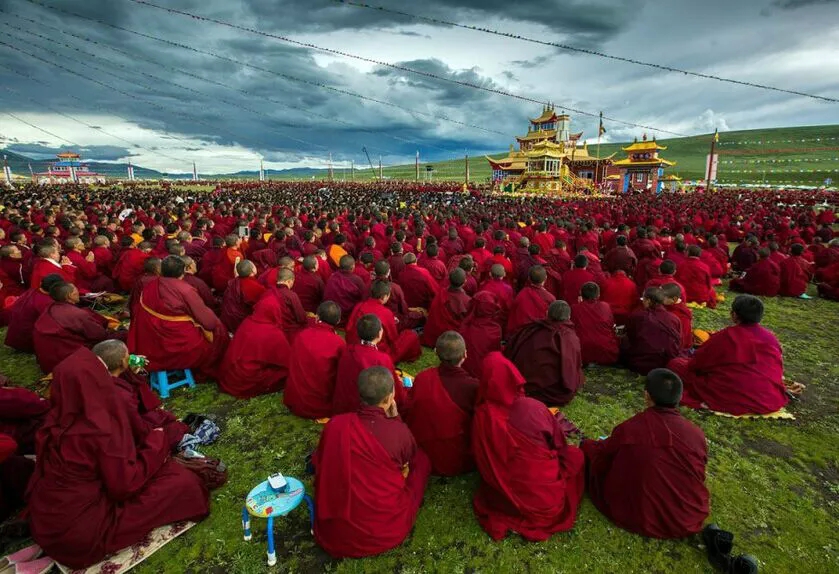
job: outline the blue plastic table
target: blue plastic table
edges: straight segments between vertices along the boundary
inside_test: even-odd
[[[288,484],[287,492],[277,492],[270,488],[267,480],[254,487],[247,496],[242,512],[242,519],[245,541],[251,540],[252,536],[250,524],[250,517],[267,518],[268,558],[268,566],[274,566],[277,562],[276,557],[273,526],[275,517],[285,516],[297,507],[303,499],[309,507],[310,521],[310,527],[313,533],[314,513],[314,504],[310,496],[306,494],[304,485],[297,479],[292,477],[285,477]]]

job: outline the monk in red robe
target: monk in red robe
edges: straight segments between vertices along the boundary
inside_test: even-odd
[[[630,313],[638,307],[638,299],[637,286],[634,281],[628,277],[624,271],[620,270],[608,276],[602,281],[601,290],[601,300],[609,305],[617,325],[624,325]]]
[[[582,285],[580,300],[571,306],[571,317],[581,346],[581,360],[584,365],[592,364],[613,365],[618,361],[620,353],[619,343],[615,330],[615,322],[611,309],[608,304],[599,300],[600,294],[600,288],[594,281]]]
[[[454,476],[474,470],[474,460],[471,453],[471,429],[479,382],[461,367],[466,359],[466,343],[461,335],[453,331],[447,331],[438,338],[435,350],[441,366],[423,371],[417,375],[412,390],[411,409],[406,421],[420,448],[430,457],[433,474],[445,476]]]
[[[500,351],[502,347],[502,329],[500,317],[500,308],[497,298],[493,293],[486,291],[479,291],[471,301],[469,312],[461,324],[459,331],[466,343],[466,359],[462,367],[472,376],[479,379],[481,375],[483,360],[490,353]]]
[[[99,342],[110,339],[125,339],[128,334],[124,331],[116,331],[108,328],[108,320],[103,316],[88,309],[77,307],[80,300],[78,289],[72,284],[62,282],[53,286],[49,292],[53,302],[35,322],[33,338],[36,357],[39,365],[44,373],[50,373],[56,365],[82,347],[90,348]]]
[[[397,321],[397,326],[399,331],[412,330],[422,326],[426,320],[425,310],[417,308],[410,308],[405,297],[404,292],[399,284],[394,281],[392,277],[390,264],[386,261],[378,261],[374,267],[375,281],[385,281],[390,283],[390,296],[386,304],[387,308],[392,311]]]
[[[682,339],[680,320],[664,308],[664,294],[660,288],[649,288],[644,292],[643,308],[631,314],[626,323],[626,336],[622,342],[622,350],[623,362],[632,370],[645,376],[652,369],[665,367],[669,361],[680,355]]]
[[[833,300],[839,300],[839,262],[838,262],[822,270],[822,281],[818,285],[818,292],[820,297]]]
[[[570,403],[584,382],[580,341],[571,322],[571,308],[565,301],[555,301],[549,306],[546,319],[529,323],[510,337],[504,351],[505,356],[510,359],[527,381],[525,388],[526,395],[540,401],[549,406],[563,406]]]
[[[637,284],[642,294],[645,289],[653,287],[660,287],[667,283],[676,283],[680,288],[684,296],[686,292],[684,287],[675,277],[677,269],[676,264],[671,260],[664,260],[659,265],[655,274],[649,278],[645,285]]]
[[[146,285],[153,279],[160,276],[160,272],[162,260],[156,257],[150,257],[145,260],[143,267],[144,273],[135,282],[129,293],[128,308],[131,316],[137,315],[137,310],[142,292]]]
[[[418,266],[416,255],[409,253],[404,256],[405,267],[401,272],[399,278],[399,283],[405,294],[409,307],[416,308],[429,309],[433,300],[437,295],[439,291],[439,285],[428,270],[422,267]]]
[[[675,279],[685,288],[685,302],[690,303],[706,304],[711,309],[716,308],[717,302],[717,297],[712,285],[712,279],[710,270],[706,264],[700,260],[702,251],[700,247],[693,245],[688,248],[688,258],[682,263],[677,265]]]
[[[783,375],[783,359],[781,347],[775,335],[760,325],[764,312],[764,306],[761,300],[751,295],[738,295],[732,305],[731,316],[734,325],[717,332],[698,348],[692,358],[679,358],[671,361],[668,367],[680,376],[684,384],[683,404],[693,408],[705,408],[734,415],[773,413],[784,407],[788,401]]]
[[[345,340],[334,331],[340,322],[340,307],[332,301],[324,301],[318,308],[316,322],[298,334],[292,346],[289,358],[289,372],[283,396],[283,402],[295,416],[314,419],[331,417],[332,412],[332,398],[337,377],[339,357],[346,346]]]
[[[529,284],[518,293],[509,314],[506,333],[508,338],[512,336],[520,329],[531,322],[543,319],[547,313],[548,306],[555,301],[555,297],[544,288],[547,278],[547,273],[544,267],[540,265],[534,265],[528,272]]]
[[[180,257],[170,256],[163,260],[161,268],[162,276],[151,281],[143,291],[137,317],[132,319],[128,339],[129,349],[148,358],[151,370],[166,370],[191,369],[196,377],[216,378],[217,367],[224,354],[229,339],[227,330],[215,314],[203,304],[196,291],[182,280],[185,266]]]
[[[151,257],[152,245],[147,242],[142,242],[136,247],[132,245],[123,248],[121,253],[114,268],[114,278],[117,282],[117,286],[124,292],[130,292],[139,277],[143,274],[144,264],[145,260]]]
[[[758,253],[760,259],[750,267],[743,278],[736,279],[732,279],[729,286],[730,290],[756,295],[770,297],[777,296],[780,290],[781,283],[780,268],[770,257],[770,250],[767,248],[761,248]]]
[[[40,288],[31,288],[23,293],[6,312],[8,319],[8,326],[5,341],[6,345],[18,351],[29,353],[34,353],[34,340],[33,336],[35,322],[53,302],[48,291],[56,284],[64,282],[60,274],[52,274],[47,276],[42,280]]]
[[[389,356],[394,364],[402,362],[412,362],[417,360],[422,352],[418,335],[413,330],[399,332],[394,315],[386,305],[390,295],[391,283],[384,281],[376,281],[371,290],[371,297],[357,305],[347,322],[346,339],[347,343],[353,345],[361,342],[357,327],[360,319],[366,315],[373,314],[380,320],[383,328],[383,338],[377,344],[378,349]]]
[[[606,271],[612,274],[618,271],[622,271],[629,276],[633,276],[638,263],[638,259],[634,252],[627,245],[628,241],[626,237],[621,235],[616,237],[616,246],[605,255],[603,262]]]
[[[594,274],[588,270],[589,260],[585,255],[577,255],[574,260],[574,266],[563,275],[562,295],[561,300],[568,302],[573,302],[579,299],[582,286],[590,282],[596,282],[596,278]]]
[[[545,541],[553,534],[572,529],[584,488],[584,457],[579,449],[567,444],[559,422],[543,403],[524,395],[524,379],[512,363],[498,353],[493,353],[485,359],[472,430],[473,453],[481,476],[481,483],[473,498],[473,505],[478,522],[494,540],[502,540],[511,530],[530,541]]]
[[[0,520],[5,521],[25,505],[25,497],[28,483],[35,469],[35,463],[30,459],[19,454],[20,447],[14,438],[4,433],[0,433]],[[16,567],[11,565],[9,572],[14,572]],[[10,521],[9,526],[14,523]]]
[[[332,274],[326,283],[324,293],[324,300],[331,300],[338,304],[343,318],[348,318],[357,304],[367,297],[368,292],[361,278],[355,274],[355,259],[349,255],[345,255],[340,258],[339,270]]]
[[[256,275],[256,266],[248,260],[242,260],[236,264],[236,277],[231,280],[223,295],[220,319],[229,332],[235,333],[241,323],[252,311],[254,306],[262,297],[265,292],[265,287],[258,282]]]
[[[243,321],[227,348],[220,370],[218,384],[221,391],[239,398],[249,398],[282,390],[288,377],[291,354],[289,343],[284,331],[283,319],[279,306],[271,304],[271,295],[268,295],[255,305],[254,312]]]
[[[332,401],[332,414],[335,415],[354,411],[358,409],[359,403],[357,382],[359,374],[365,369],[375,366],[383,366],[391,371],[396,382],[395,388],[396,400],[402,410],[407,412],[408,406],[408,392],[404,387],[401,379],[396,375],[394,365],[390,355],[378,349],[378,345],[384,337],[384,330],[380,319],[374,314],[368,314],[359,318],[356,324],[356,331],[361,343],[350,344],[342,351],[338,364],[338,369]]]
[[[155,429],[138,440],[134,438],[127,413],[128,407],[114,384],[106,366],[89,349],[79,349],[55,369],[51,395],[52,408],[37,438],[37,466],[29,485],[29,519],[32,536],[50,557],[69,567],[81,569],[99,562],[107,555],[139,542],[154,528],[185,520],[202,520],[209,512],[208,492],[199,477],[170,458],[170,449],[162,429]]]
[[[797,243],[792,246],[790,251],[791,255],[782,261],[780,265],[780,285],[778,294],[782,296],[791,297],[799,297],[806,293],[807,287],[813,276],[812,264],[803,258],[804,248],[802,244]]]
[[[664,308],[679,319],[681,327],[681,348],[684,350],[690,349],[694,346],[692,320],[693,316],[692,311],[683,301],[683,295],[680,286],[675,283],[666,283],[661,287],[664,298]]]
[[[0,386],[0,434],[7,435],[17,442],[17,454],[35,454],[35,433],[42,426],[46,415],[50,408],[50,402],[29,389],[11,386]],[[0,377],[0,385],[4,385],[10,381],[4,377]]]
[[[325,427],[313,459],[315,470],[315,520],[314,533],[317,543],[333,558],[357,558],[379,554],[400,545],[410,533],[420,507],[431,468],[427,455],[419,449],[409,429],[399,418],[395,393],[400,384],[386,367],[372,367],[359,374],[355,386],[359,406],[356,410],[333,417]]]
[[[498,318],[503,330],[507,328],[510,312],[515,299],[515,294],[509,283],[505,280],[506,272],[502,265],[497,264],[490,267],[490,278],[480,286],[479,292],[488,292],[495,296],[499,309]]]
[[[83,241],[77,237],[70,237],[65,244],[67,258],[76,269],[76,280],[83,290],[90,292],[110,292],[114,290],[114,284],[111,278],[101,273],[97,266],[93,252],[89,252],[85,254],[85,247]]]
[[[318,258],[315,256],[307,256],[303,260],[301,269],[295,275],[292,289],[299,298],[301,305],[305,312],[314,314],[323,299],[325,284],[323,279],[318,272],[319,266]]]
[[[295,274],[289,269],[281,268],[278,273],[276,285],[266,291],[260,300],[259,304],[275,306],[277,315],[281,318],[282,328],[290,344],[294,342],[296,335],[309,324],[308,318],[298,296],[292,289],[295,282]]]
[[[0,272],[6,276],[3,282],[4,289],[10,295],[19,296],[26,290],[26,281],[24,275],[22,254],[20,248],[15,245],[3,245],[0,249]]]
[[[427,321],[425,325],[421,341],[423,345],[430,347],[435,346],[440,335],[447,331],[458,331],[463,320],[468,312],[471,299],[465,292],[463,288],[466,278],[466,272],[458,267],[449,273],[449,288],[440,292],[434,299],[429,310]]]
[[[54,241],[47,240],[38,245],[37,250],[38,257],[34,262],[30,283],[31,288],[39,288],[44,277],[51,274],[59,274],[65,282],[72,283],[75,281],[76,273],[76,269],[66,257],[62,257],[57,245]]]
[[[235,267],[241,261],[246,259],[241,249],[242,239],[235,235],[229,235],[225,237],[225,245],[219,258],[211,272],[212,285],[215,290],[220,293],[224,292],[228,286],[229,282],[235,277]]]
[[[705,485],[705,469],[708,457],[706,438],[701,429],[680,414],[678,407],[682,392],[682,382],[674,373],[665,369],[654,369],[647,376],[645,386],[645,410],[617,426],[609,438],[601,440],[584,440],[580,445],[586,457],[588,493],[596,507],[616,525],[631,532],[649,537],[666,539],[687,537],[700,531],[709,513],[709,493]]]
[[[207,307],[216,312],[219,307],[219,303],[213,294],[210,288],[204,280],[198,276],[198,267],[194,259],[189,256],[182,257],[185,264],[185,270],[184,281],[189,285],[195,289],[202,301]]]

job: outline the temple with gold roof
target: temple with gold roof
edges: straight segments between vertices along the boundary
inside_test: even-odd
[[[33,179],[39,183],[44,184],[71,183],[93,184],[94,183],[104,183],[108,180],[105,175],[94,172],[89,169],[87,162],[83,161],[78,153],[68,151],[57,154],[57,161],[50,164],[47,171],[33,174]]]
[[[589,190],[602,182],[612,161],[612,156],[597,158],[589,153],[587,142],[580,143],[582,132],[570,133],[570,116],[564,113],[557,114],[553,105],[544,106],[540,116],[531,120],[527,135],[517,137],[518,151],[511,144],[509,153],[506,157],[498,159],[486,157],[492,169],[492,181],[496,188],[505,191],[556,193],[570,193]]]
[[[645,133],[640,143],[636,138],[632,144],[621,149],[628,154],[625,159],[618,160],[613,162],[613,169],[617,169],[617,177],[613,176],[618,185],[618,191],[624,193],[632,191],[648,191],[658,193],[662,192],[662,188],[666,183],[670,191],[675,191],[681,180],[674,175],[664,176],[664,168],[674,166],[676,162],[659,157],[659,152],[667,149],[667,147],[659,145],[654,138],[649,142]]]

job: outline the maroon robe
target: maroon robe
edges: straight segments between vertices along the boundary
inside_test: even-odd
[[[305,312],[315,314],[319,305],[323,300],[325,286],[324,281],[318,273],[303,269],[296,273],[295,280],[292,289],[298,297],[302,307]]]
[[[289,372],[283,396],[283,402],[295,416],[314,419],[331,417],[332,412],[332,398],[338,371],[338,362],[341,354],[346,345],[344,339],[337,335],[332,327],[324,323],[317,323],[298,334],[292,346],[289,361]]]
[[[379,554],[400,545],[411,531],[423,497],[431,467],[427,455],[417,448],[409,429],[397,418],[388,419],[381,408],[364,406],[356,412],[339,415],[330,420],[325,427],[313,458],[315,469],[315,516],[314,535],[318,544],[333,558],[358,558]],[[405,467],[410,470],[406,479],[402,474]]]
[[[609,305],[612,311],[616,325],[624,325],[629,314],[639,305],[638,291],[636,284],[622,271],[617,271],[616,273],[604,279],[601,286],[601,300]]]
[[[611,309],[607,303],[598,300],[594,301],[585,300],[571,305],[572,312],[571,316],[581,347],[581,357],[583,364],[613,365],[618,361],[620,353],[619,343],[615,331],[615,322]]]
[[[293,343],[296,336],[300,331],[308,326],[308,318],[296,293],[284,285],[277,285],[266,291],[257,305],[267,305],[276,307],[281,320],[282,328],[290,344]]]
[[[638,310],[629,316],[626,325],[626,337],[623,342],[623,355],[625,364],[632,370],[642,375],[646,375],[651,369],[666,367],[669,361],[680,354],[682,341],[680,320],[661,306],[658,307]]]
[[[555,297],[542,287],[529,284],[519,292],[515,299],[508,318],[506,334],[509,339],[516,331],[531,322],[545,319],[549,305],[555,301]]]
[[[131,316],[136,316],[139,303],[142,292],[146,285],[158,275],[146,273],[138,278],[130,290],[128,301],[128,308]]]
[[[399,331],[416,329],[424,324],[426,317],[419,311],[411,310],[405,297],[404,292],[398,283],[391,281],[390,284],[391,288],[390,297],[386,303],[386,307],[391,310],[398,322],[397,325]]]
[[[361,278],[351,272],[339,270],[331,275],[325,286],[323,299],[327,301],[333,301],[340,307],[342,318],[341,324],[344,325],[347,319],[356,305],[367,297],[367,290]]]
[[[505,356],[516,366],[526,381],[525,388],[526,395],[540,401],[549,406],[564,406],[570,402],[584,383],[583,367],[580,343],[571,322],[554,322],[545,319],[527,324],[508,339],[504,352]]]
[[[253,277],[238,278],[230,279],[229,284],[223,295],[220,318],[222,322],[229,332],[235,333],[242,321],[251,314],[254,307],[265,292],[265,288]]]
[[[469,312],[461,324],[459,331],[466,343],[467,355],[463,367],[469,374],[478,379],[481,378],[483,359],[492,352],[500,351],[502,347],[502,328],[500,320],[500,309],[497,298],[493,293],[486,291],[479,291],[471,302]]]
[[[183,281],[194,288],[205,305],[215,312],[219,306],[217,299],[214,297],[210,288],[205,281],[196,275],[188,274],[184,274]]]
[[[76,283],[76,268],[71,265],[62,266],[50,260],[40,258],[35,260],[29,286],[33,288],[40,288],[42,280],[47,276],[51,274],[60,274],[65,282]],[[80,286],[77,286],[83,294],[87,291]]]
[[[684,302],[680,302],[669,305],[665,305],[664,308],[679,319],[681,327],[681,345],[682,349],[691,349],[694,344],[693,338],[692,317],[692,311]]]
[[[30,390],[23,388],[2,386],[0,390],[0,434],[7,435],[14,439],[17,444],[16,452],[22,455],[35,453],[35,433],[42,425],[46,415],[50,408],[50,402]]]
[[[730,283],[730,289],[734,291],[744,292],[754,295],[770,297],[777,296],[780,290],[781,284],[781,273],[778,264],[768,258],[757,261],[751,266],[744,277],[739,279],[732,279]]]
[[[332,415],[355,412],[361,406],[358,388],[358,378],[361,372],[370,367],[381,366],[388,368],[391,372],[394,379],[395,398],[400,410],[407,407],[408,394],[401,380],[395,372],[394,366],[390,356],[371,345],[363,344],[349,344],[343,350],[339,359],[337,374],[332,402]]]
[[[515,293],[510,285],[501,279],[490,278],[481,285],[479,292],[486,292],[494,295],[499,308],[498,320],[503,330],[507,328],[508,321],[510,316],[510,311],[513,306],[515,299]]]
[[[227,348],[221,368],[218,384],[220,390],[238,398],[249,398],[282,390],[289,372],[290,346],[283,329],[283,318],[277,305],[265,305],[260,302],[255,308],[252,314],[243,321]]]
[[[448,273],[445,263],[436,257],[432,258],[424,257],[418,263],[419,266],[426,269],[437,284],[443,285],[446,282]]]
[[[34,353],[34,340],[33,335],[35,322],[53,302],[52,298],[45,292],[37,288],[31,288],[16,299],[12,307],[6,310],[8,321],[8,327],[4,344],[18,351],[29,353]]]
[[[192,369],[194,375],[215,378],[218,364],[224,354],[229,338],[226,328],[214,313],[203,303],[195,290],[180,279],[160,277],[151,281],[143,291],[138,315],[132,319],[128,339],[128,345],[132,352],[146,356],[149,360],[149,370],[165,370]]]
[[[438,284],[431,275],[428,270],[417,265],[413,264],[405,267],[400,274],[399,279],[399,283],[403,290],[409,307],[414,308],[418,308],[429,309],[432,301],[437,295],[439,291]]]
[[[122,291],[126,292],[130,291],[132,287],[140,276],[144,273],[144,267],[145,261],[152,255],[135,248],[131,248],[122,252],[114,268],[114,278]]]
[[[678,265],[676,273],[674,277],[684,288],[684,299],[686,303],[705,303],[711,309],[716,308],[717,302],[716,294],[713,288],[711,274],[708,266],[697,257],[688,257],[684,262]]]
[[[437,368],[428,369],[417,375],[412,390],[411,409],[406,421],[420,448],[430,457],[433,474],[445,476],[453,476],[469,472],[474,469],[474,460],[471,453],[471,426],[479,382],[462,368],[443,365]]]
[[[171,413],[163,409],[161,401],[152,390],[146,377],[135,374],[127,370],[118,377],[111,377],[115,385],[123,393],[123,397],[128,407],[128,415],[135,441],[140,441],[155,428],[162,428],[170,450],[175,450],[185,434],[191,431],[189,427],[178,419]]]
[[[734,415],[751,414],[766,414],[778,411],[788,403],[783,377],[783,359],[781,347],[777,339],[771,332],[759,325],[735,325],[714,333],[696,352],[691,359],[682,358],[671,361],[668,367],[682,378],[684,385],[683,405],[695,408],[706,407],[713,410]]]
[[[114,282],[108,277],[99,272],[95,261],[87,261],[84,254],[74,250],[67,253],[68,258],[76,269],[76,277],[77,287],[89,292],[100,292],[105,291],[109,292],[114,290]]]
[[[638,259],[633,251],[629,247],[623,246],[619,246],[610,250],[604,257],[603,264],[606,270],[610,273],[614,273],[617,271],[624,271],[626,275],[633,276],[636,267],[638,263]]]
[[[421,343],[428,347],[434,347],[438,337],[447,331],[458,331],[463,320],[468,312],[471,299],[462,289],[449,289],[439,293],[432,302],[422,336]]]
[[[596,282],[595,275],[587,269],[572,268],[563,275],[562,294],[561,299],[566,301],[570,305],[579,300],[582,286],[586,283],[591,282]]]
[[[791,255],[780,264],[780,285],[778,294],[782,296],[791,297],[798,297],[805,293],[808,285],[812,277],[812,265],[800,256]]]
[[[493,353],[485,359],[473,425],[472,445],[477,467],[481,476],[481,483],[473,498],[473,506],[479,524],[495,540],[503,539],[511,530],[530,541],[544,541],[557,532],[570,530],[573,526],[584,488],[584,456],[578,448],[566,444],[564,435],[557,421],[542,403],[524,396],[524,379],[514,366],[499,353]]]
[[[651,407],[629,419],[616,427],[609,438],[597,441],[585,440],[580,444],[588,462],[587,483],[589,495],[596,507],[616,525],[633,533],[656,538],[684,538],[700,531],[709,513],[709,493],[705,485],[705,469],[708,457],[705,435],[699,427],[681,416],[677,408]]]
[[[38,363],[44,373],[49,373],[62,361],[82,347],[90,348],[97,343],[110,339],[126,339],[127,335],[126,331],[114,331],[107,328],[108,321],[102,316],[88,309],[80,308],[70,303],[54,302],[39,318],[35,323],[33,336],[35,352]]]
[[[82,568],[93,565],[109,554],[139,542],[154,528],[185,520],[200,520],[209,513],[208,493],[199,477],[168,457],[170,453],[164,432],[152,431],[139,441],[135,441],[127,414],[128,406],[101,361],[88,349],[80,349],[55,369],[51,395],[52,407],[37,439],[37,466],[29,485],[29,520],[32,536],[50,557],[72,568]]]
[[[357,323],[364,315],[373,314],[377,316],[382,323],[383,331],[383,338],[378,344],[378,350],[389,355],[394,364],[416,361],[422,353],[419,338],[414,331],[405,331],[399,332],[392,312],[377,299],[368,299],[357,305],[347,322],[346,337],[347,344],[360,344],[360,340],[357,331]]]

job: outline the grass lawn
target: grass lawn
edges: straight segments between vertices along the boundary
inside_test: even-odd
[[[765,325],[777,334],[784,347],[788,378],[808,385],[804,398],[789,406],[797,421],[733,420],[690,411],[685,414],[703,428],[711,445],[707,482],[712,494],[712,520],[736,534],[735,552],[756,555],[764,573],[839,572],[839,372],[835,330],[839,321],[838,303],[821,300],[768,299]],[[333,561],[316,546],[310,533],[305,505],[276,524],[279,564],[275,572],[510,572],[699,573],[712,571],[697,540],[671,541],[649,540],[617,529],[584,498],[574,530],[535,545],[513,535],[496,544],[477,526],[470,500],[478,481],[476,474],[452,479],[432,478],[413,533],[401,547],[372,559]],[[193,391],[178,389],[166,405],[181,416],[191,412],[218,414],[223,429],[222,438],[205,453],[223,459],[230,467],[230,483],[213,493],[211,517],[154,555],[136,570],[142,573],[179,572],[255,573],[265,571],[265,521],[254,519],[254,540],[243,542],[239,513],[246,493],[274,470],[302,478],[310,489],[312,481],[303,475],[303,459],[316,445],[321,426],[289,415],[278,394],[241,402],[219,393],[213,385],[204,385]],[[613,427],[642,408],[641,378],[617,368],[591,368],[586,371],[586,387],[564,411],[589,436],[607,435]],[[40,375],[34,359],[0,347],[0,372],[28,386]],[[713,330],[726,326],[731,294],[717,311],[695,311],[695,326]],[[435,363],[434,354],[427,350],[419,362],[401,366],[412,374]]]

